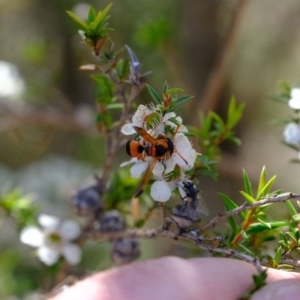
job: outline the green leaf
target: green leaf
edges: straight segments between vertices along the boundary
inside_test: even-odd
[[[88,23],[90,23],[94,21],[96,16],[96,12],[94,8],[91,6],[90,7],[88,15]]]
[[[266,222],[260,218],[257,218],[258,221],[263,225],[264,225],[270,229],[272,228],[270,224],[271,223]]]
[[[109,110],[118,109],[122,109],[124,108],[124,104],[122,103],[114,103],[106,105],[106,109]]]
[[[241,139],[237,138],[239,137],[232,136],[230,136],[226,138],[227,140],[232,142],[238,146],[241,146],[242,142]]]
[[[286,235],[290,237],[291,241],[292,240],[296,243],[298,243],[298,241],[294,233],[290,232],[285,232]]]
[[[242,116],[242,113],[246,104],[243,103],[236,107],[236,102],[234,97],[231,97],[227,113],[227,127],[231,129],[239,122]]]
[[[297,214],[292,216],[292,218],[293,222],[297,223],[300,222],[300,213]]]
[[[225,207],[226,211],[230,211],[235,208],[239,206],[232,200],[227,196],[225,194],[219,193],[218,194],[224,202],[225,203]],[[238,226],[234,218],[232,216],[228,218],[228,221],[230,225],[234,236],[237,232]]]
[[[276,252],[274,260],[276,264],[277,266],[281,260],[282,254],[282,248],[283,247],[279,246]]]
[[[199,137],[199,135],[195,134],[197,133],[189,132],[182,132],[185,136],[190,137]]]
[[[98,13],[94,21],[97,26],[99,25],[102,20],[103,22],[103,20],[111,8],[112,7],[112,3],[108,5],[103,9],[103,10]]]
[[[168,88],[167,82],[165,82],[162,89],[162,93],[163,95],[167,92]]]
[[[172,95],[173,94],[177,94],[183,92],[184,90],[180,88],[175,88],[167,90],[167,94]]]
[[[157,93],[150,85],[146,84],[148,90],[152,98],[156,104],[161,104],[162,102],[162,101]]]
[[[220,116],[214,112],[210,112],[211,116],[217,123],[218,124],[220,125],[220,128],[224,128],[225,127],[225,123],[224,122]]]
[[[250,195],[247,193],[243,191],[240,191],[241,194],[245,197],[247,201],[251,204],[256,202],[256,199],[255,199]]]
[[[179,98],[176,100],[177,101],[172,104],[175,106],[177,106],[193,98],[195,96],[184,96]]]
[[[252,223],[247,231],[248,234],[250,235],[260,233],[265,231],[269,231],[271,229],[276,229],[285,226],[289,225],[287,224],[289,223],[282,221],[278,221],[280,222],[270,222],[266,225],[258,222],[256,223]]]
[[[257,199],[261,199],[260,198],[265,196],[270,193],[270,191],[276,179],[276,175],[274,175],[265,185],[260,192],[257,197]]]
[[[181,124],[176,118],[172,117],[167,120],[173,123],[178,126],[182,125]]]
[[[243,175],[244,187],[246,193],[252,197],[253,197],[252,186],[251,187],[251,182],[247,173],[244,169],[243,171]]]
[[[263,166],[260,176],[259,184],[256,196],[256,199],[259,199],[259,195],[261,194],[261,190],[265,187],[266,183],[266,176],[267,178],[266,170],[265,166]]]
[[[77,15],[70,11],[66,11],[66,12],[73,20],[79,24],[86,30],[90,29],[89,28],[88,24],[78,17]]]
[[[292,214],[295,215],[298,213],[294,206],[290,200],[288,200],[285,202]]]

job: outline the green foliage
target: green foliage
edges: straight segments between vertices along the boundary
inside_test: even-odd
[[[257,291],[267,284],[267,270],[264,270],[264,271],[258,274],[259,275],[254,275],[252,276],[254,283],[253,287],[246,293],[240,298],[238,299],[240,300],[244,300],[251,299],[251,296]]]
[[[287,82],[282,80],[282,81],[279,82],[279,85],[281,89],[280,93],[277,95],[272,96],[271,98],[276,101],[283,104],[287,105],[288,102],[290,98],[291,88],[291,87]]]
[[[4,195],[0,195],[0,213],[1,211],[6,215],[11,216],[15,221],[19,228],[20,229],[28,224],[32,224],[36,223],[35,216],[38,210],[37,207],[33,204],[33,200],[28,196],[24,196],[19,189],[15,189],[10,192]]]
[[[67,11],[67,13],[84,31],[85,40],[87,44],[93,47],[101,40],[107,38],[108,36],[107,34],[113,29],[108,27],[107,27],[109,16],[107,15],[112,5],[113,4],[109,4],[103,11],[98,11],[97,15],[95,10],[91,5],[89,12],[88,17],[86,22],[79,18],[77,15],[70,11]]]
[[[148,84],[146,84],[148,90],[151,96],[151,97],[156,105],[160,105],[162,110],[165,112],[172,111],[174,111],[178,105],[180,105],[193,98],[193,96],[183,96],[178,98],[177,94],[183,92],[183,90],[179,88],[175,88],[169,89],[169,88],[166,82],[165,82],[162,89],[162,97],[160,97],[158,93],[155,90],[155,89]],[[177,120],[174,120],[175,125],[176,124]]]
[[[219,115],[214,112],[210,112],[205,116],[200,112],[200,128],[188,126],[189,130],[193,135],[199,137],[198,142],[201,154],[201,157],[197,159],[195,167],[195,174],[208,175],[214,178],[217,177],[216,163],[220,160],[219,153],[220,155],[220,147],[226,140],[235,143],[236,145],[240,145],[240,140],[235,135],[234,128],[241,119],[243,110],[245,105],[243,104],[237,105],[235,99],[232,97],[229,102],[229,105],[227,111],[227,119],[223,120]]]

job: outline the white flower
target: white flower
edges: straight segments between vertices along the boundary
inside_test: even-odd
[[[297,124],[293,122],[292,122],[290,123],[289,123],[285,126],[283,134],[284,136],[284,141],[288,144],[295,145],[299,145],[300,141],[300,126]]]
[[[125,124],[121,129],[121,131],[124,135],[128,135],[135,134],[136,132],[133,127],[134,126],[146,129],[147,122],[147,118],[151,118],[149,117],[153,115],[154,119],[152,122],[157,122],[157,126],[159,125],[162,119],[162,114],[161,110],[157,108],[153,105],[146,106],[144,105],[139,105],[139,106],[132,118],[132,123]]]
[[[38,217],[38,221],[42,228],[43,229],[33,226],[28,226],[23,229],[20,234],[20,238],[21,242],[37,249],[37,254],[40,260],[46,265],[50,266],[56,263],[61,255],[62,255],[70,265],[75,265],[79,263],[81,258],[81,250],[79,246],[70,242],[80,236],[80,228],[78,224],[70,219],[62,222],[56,217],[44,214],[42,214]]]
[[[290,108],[294,109],[295,110],[300,110],[300,88],[295,88],[291,90],[291,100],[290,98],[288,105],[289,103]]]

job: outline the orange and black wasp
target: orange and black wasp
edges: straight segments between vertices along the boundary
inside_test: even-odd
[[[126,145],[126,150],[127,154],[140,160],[144,160],[147,156],[149,157],[153,157],[153,159],[150,163],[141,180],[134,196],[135,198],[142,194],[150,178],[152,172],[157,162],[162,162],[170,158],[172,154],[176,151],[173,140],[161,134],[156,138],[150,135],[145,129],[135,126],[134,127],[135,131],[143,138],[143,142],[132,140],[128,141]],[[177,152],[186,164],[188,164],[186,160]],[[178,129],[178,127],[174,135],[175,138]]]

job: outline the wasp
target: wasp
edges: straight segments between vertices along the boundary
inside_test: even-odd
[[[182,199],[182,203],[177,205],[173,208],[171,212],[173,221],[177,224],[179,228],[185,228],[191,226],[192,224],[201,220],[200,215],[202,213],[208,216],[208,209],[204,200],[201,196],[193,181],[189,180],[183,182],[183,186],[180,186],[184,191],[186,195]]]
[[[135,131],[143,138],[143,142],[131,140],[126,143],[126,150],[127,154],[140,160],[144,160],[147,156],[153,158],[143,176],[138,187],[136,192],[134,196],[135,198],[142,194],[150,178],[152,172],[157,162],[162,162],[170,158],[172,154],[176,151],[173,140],[168,138],[161,134],[156,138],[150,135],[145,129],[135,126],[134,127]],[[189,163],[177,152],[186,164]],[[179,127],[175,130],[174,138],[176,134]]]

